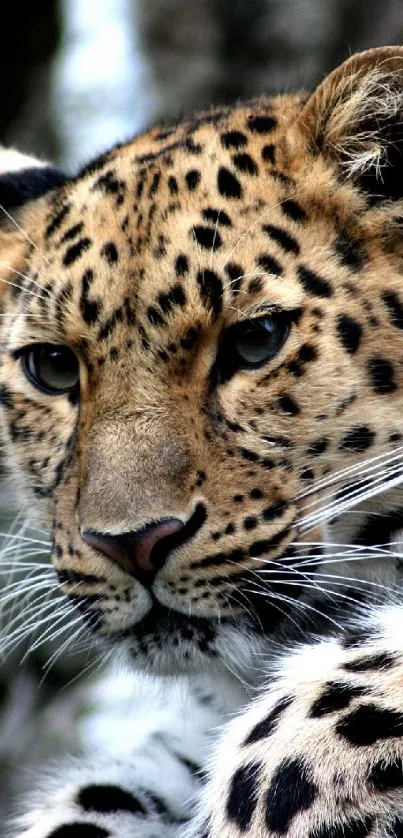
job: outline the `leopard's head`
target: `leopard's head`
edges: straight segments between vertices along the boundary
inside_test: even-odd
[[[74,179],[3,150],[1,154],[0,201],[4,209],[0,231],[3,313],[1,317],[1,412],[5,445],[27,514],[39,517],[51,531],[52,558],[63,590],[98,634],[128,649],[138,665],[161,671],[200,666],[216,660],[243,666],[308,588],[318,561],[305,543],[319,538],[303,524],[320,522],[321,491],[328,501],[341,488],[335,474],[397,449],[402,432],[403,322],[403,203],[403,48],[384,48],[356,56],[328,77],[311,96],[262,97],[237,107],[209,111],[170,128],[157,128],[97,158]]]

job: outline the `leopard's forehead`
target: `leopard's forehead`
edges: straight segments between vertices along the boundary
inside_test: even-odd
[[[343,218],[335,224],[337,196],[316,207],[305,166],[301,171],[283,144],[284,133],[301,104],[300,97],[281,97],[275,100],[259,100],[231,111],[214,111],[170,129],[156,129],[96,160],[56,196],[46,216],[37,254],[33,254],[34,280],[46,289],[40,304],[41,328],[53,329],[55,340],[88,341],[102,360],[105,353],[98,351],[100,342],[106,341],[110,358],[120,353],[113,341],[114,332],[123,324],[130,328],[137,322],[136,334],[144,350],[157,343],[160,361],[176,350],[178,345],[167,339],[168,332],[185,347],[192,344],[199,330],[252,315],[262,306],[300,307],[305,298],[328,300],[332,295],[329,261],[336,254],[339,263],[359,261],[361,249],[343,229]],[[32,317],[33,340],[41,339]],[[31,295],[29,309],[34,310],[40,303]],[[307,188],[310,193],[309,207],[302,197]],[[323,172],[324,181],[333,179],[331,171]],[[295,157],[305,159],[300,150]]]

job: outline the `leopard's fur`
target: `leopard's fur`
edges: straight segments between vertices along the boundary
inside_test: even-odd
[[[320,565],[320,543],[354,543],[359,549],[391,541],[403,506],[395,464],[403,431],[402,173],[403,47],[370,50],[349,60],[311,94],[260,98],[232,108],[214,109],[169,128],[160,126],[94,160],[73,179],[44,167],[8,171],[6,151],[0,193],[7,214],[0,230],[3,294],[1,385],[2,423],[9,459],[29,508],[52,533],[52,557],[63,591],[110,648],[124,649],[136,666],[160,673],[231,669],[256,687],[262,679],[262,656],[288,627],[292,602],[317,613],[315,571]],[[231,726],[222,741],[231,758],[219,754],[197,831],[209,836],[268,835],[384,835],[393,813],[400,814],[401,757],[400,646],[391,644],[386,610],[368,666],[362,663],[364,652],[343,651],[340,640],[326,640],[306,651],[307,671],[285,679]],[[80,384],[67,395],[42,392],[33,373],[32,346],[69,346],[79,362]],[[262,317],[284,333],[270,359],[252,369],[235,357],[237,328]],[[381,726],[369,742],[339,732],[358,723]],[[375,457],[386,466],[383,480],[360,464]],[[383,582],[394,582],[395,561],[384,558]],[[356,515],[329,521],[334,512],[358,504]],[[392,761],[393,780],[372,780]],[[348,575],[371,577],[370,561]],[[161,540],[151,550],[149,538],[158,523]],[[113,826],[96,835],[127,835]],[[341,575],[340,554],[331,572]],[[386,796],[367,799],[373,788]],[[320,673],[323,648],[327,674]],[[57,829],[46,835],[72,835]]]

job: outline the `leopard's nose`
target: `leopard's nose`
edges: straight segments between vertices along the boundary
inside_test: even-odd
[[[82,534],[83,541],[117,563],[128,573],[146,585],[152,583],[156,573],[163,565],[169,553],[181,539],[179,535],[184,526],[183,522],[176,518],[168,518],[160,521],[151,523],[136,531],[131,531],[116,535],[105,533],[90,529],[84,530]]]

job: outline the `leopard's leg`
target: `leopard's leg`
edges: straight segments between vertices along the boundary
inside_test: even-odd
[[[203,680],[190,684],[178,680],[172,683],[145,680],[138,692],[121,697],[118,689],[114,701],[112,676],[107,676],[97,684],[96,693],[100,701],[105,693],[106,706],[91,707],[91,692],[87,693],[89,707],[82,732],[85,745],[80,756],[55,761],[32,779],[37,791],[21,797],[18,807],[22,813],[7,834],[12,838],[176,838],[181,827],[193,814],[195,801],[201,785],[201,771],[212,734],[221,722],[225,709],[221,694]],[[97,727],[108,734],[100,740],[96,734]]]
[[[227,726],[217,749],[198,815],[186,835],[195,838],[269,838],[359,838],[403,835],[403,607],[385,607],[374,612],[354,630],[342,636],[302,645],[285,657],[274,677],[273,685],[242,714]]]
[[[49,770],[47,783],[42,776],[42,790],[33,797],[28,811],[9,832],[11,838],[176,838],[179,828],[189,813],[180,805],[174,787],[183,791],[183,801],[195,795],[196,784],[189,768],[173,756],[162,743],[157,743],[147,754],[134,752],[132,761],[115,759],[104,755],[97,760],[74,759],[59,766],[53,765],[53,777]]]

